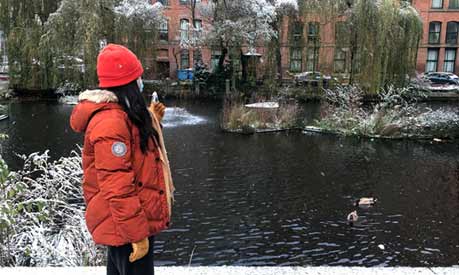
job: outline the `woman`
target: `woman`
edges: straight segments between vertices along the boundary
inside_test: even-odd
[[[159,122],[164,114],[164,105],[155,102],[151,107],[149,112],[142,96],[143,85],[140,77],[143,73],[142,65],[136,56],[126,48],[120,45],[110,44],[100,52],[97,62],[97,71],[100,89],[86,91],[80,94],[79,103],[73,111],[70,119],[71,127],[77,132],[85,132],[82,160],[84,172],[83,187],[85,201],[87,206],[85,215],[87,226],[96,244],[108,245],[107,275],[153,274],[153,248],[154,236],[170,225],[172,196],[174,189]]]

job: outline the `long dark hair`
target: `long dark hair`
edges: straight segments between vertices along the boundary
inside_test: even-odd
[[[122,107],[127,114],[132,123],[137,126],[140,136],[140,145],[141,151],[145,154],[148,148],[148,142],[150,138],[159,142],[159,136],[156,130],[152,126],[152,119],[149,112],[145,101],[141,94],[136,80],[122,86],[106,88],[105,89],[114,93],[118,97],[118,102]]]

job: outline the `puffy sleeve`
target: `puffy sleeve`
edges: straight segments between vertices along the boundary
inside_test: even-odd
[[[127,125],[124,121],[107,119],[97,123],[92,130],[89,138],[91,143],[94,147],[95,161],[95,166],[97,173],[97,181],[102,196],[108,201],[113,220],[120,233],[123,237],[131,242],[136,242],[148,237],[149,232],[147,219],[140,202],[140,200],[135,189],[135,176],[132,165],[131,158],[132,154],[131,149],[131,134]]]

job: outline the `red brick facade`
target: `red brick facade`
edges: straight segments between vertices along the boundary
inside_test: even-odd
[[[314,35],[314,23],[319,21],[313,18],[301,18],[299,27],[296,31],[291,18],[286,17],[283,21],[280,33],[281,41],[282,68],[284,78],[289,76],[288,72],[317,70],[324,73],[345,76],[350,67],[350,56],[346,48],[336,48],[336,30],[338,26],[335,22],[323,24],[318,23],[318,40]],[[448,35],[449,40],[446,44],[448,23],[450,23],[450,30],[453,30],[452,24],[459,21],[459,7],[453,8],[455,4],[459,5],[459,0],[412,0],[412,4],[422,16],[424,29],[422,41],[419,48],[416,68],[419,73],[425,72],[428,59],[429,48],[431,58],[429,66],[437,71],[451,70],[455,73],[459,72],[457,53],[459,23],[455,28],[456,34],[450,31]],[[168,22],[167,40],[161,41],[157,51],[156,77],[160,79],[167,77],[175,79],[177,74],[177,69],[182,69],[181,64],[193,66],[196,55],[194,47],[188,50],[188,62],[181,60],[187,57],[180,45],[180,21],[186,19],[191,25],[192,15],[189,2],[185,0],[163,0],[159,2],[166,2],[164,14]],[[212,52],[207,46],[201,49],[202,61],[212,68]],[[257,71],[263,72],[263,63],[266,49],[258,47],[257,51],[262,55],[257,66]],[[431,22],[437,22],[441,25],[439,34],[429,34],[429,29]],[[201,20],[204,30],[206,29],[206,22],[198,12],[194,19]],[[433,57],[438,50],[438,56],[435,64]],[[439,38],[433,43],[432,38]],[[435,6],[441,4],[441,8],[436,8]],[[200,0],[205,3],[209,0]],[[257,77],[262,77],[260,72]],[[447,64],[445,68],[445,57]]]
[[[419,12],[423,20],[424,31],[423,32],[423,37],[418,51],[417,68],[417,72],[425,72],[428,58],[428,49],[438,51],[437,65],[435,71],[445,71],[445,69],[452,67],[455,74],[459,72],[457,53],[458,43],[457,33],[458,29],[455,30],[455,36],[452,32],[448,35],[449,39],[448,44],[446,40],[448,24],[449,22],[451,27],[453,23],[459,22],[459,1],[455,0],[416,0],[412,1],[413,5]],[[439,40],[435,41],[437,35],[432,32],[429,33],[429,28],[432,22],[434,25],[438,22],[440,26]],[[450,51],[448,63],[453,63],[454,65],[445,67],[446,50]],[[451,53],[454,52],[454,60],[451,59]],[[436,4],[439,8],[435,7]]]

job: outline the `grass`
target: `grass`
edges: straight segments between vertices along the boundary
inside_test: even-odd
[[[283,130],[301,127],[301,124],[299,118],[301,111],[299,107],[296,103],[281,103],[278,109],[247,108],[243,102],[239,100],[226,99],[223,110],[222,119],[222,127],[224,130],[233,131],[252,132],[268,130]]]

